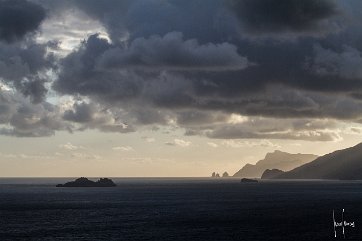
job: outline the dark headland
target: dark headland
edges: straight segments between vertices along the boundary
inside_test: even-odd
[[[271,179],[319,179],[342,180],[362,180],[362,143],[355,146],[330,153],[320,157],[309,163],[305,164],[290,171],[285,172],[275,176]]]
[[[82,178],[79,178],[74,181],[68,182],[64,184],[59,184],[55,186],[57,187],[115,187],[116,185],[111,179],[105,178],[101,178],[97,181],[92,181],[84,177],[80,177]]]

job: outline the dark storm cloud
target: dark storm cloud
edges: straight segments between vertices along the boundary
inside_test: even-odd
[[[48,90],[44,85],[48,81],[45,76],[45,72],[55,67],[55,60],[53,55],[46,50],[51,43],[40,44],[35,41],[35,37],[32,33],[39,30],[40,25],[46,16],[46,12],[43,6],[36,3],[24,0],[0,0],[0,40],[5,40],[0,42],[0,79],[6,84],[22,93],[23,95],[28,97],[35,103],[40,103],[45,97]]]
[[[0,48],[6,55],[0,55],[0,77],[39,104],[47,90],[42,72],[51,69],[59,75],[51,87],[60,95],[70,95],[85,101],[79,101],[60,115],[63,122],[75,126],[72,130],[98,129],[103,131],[126,132],[134,131],[143,127],[174,126],[185,129],[187,135],[203,135],[213,138],[269,138],[329,141],[340,139],[336,125],[317,120],[326,118],[358,123],[362,118],[362,80],[361,66],[362,34],[359,25],[361,18],[354,1],[298,0],[245,0],[235,1],[211,0],[206,3],[202,0],[188,1],[183,0],[83,1],[72,0],[56,3],[38,0],[48,7],[52,14],[58,14],[56,9],[69,13],[75,8],[84,12],[104,26],[110,39],[103,37],[105,33],[90,35],[76,48],[56,65],[46,52],[47,46],[28,41],[24,50],[15,44]],[[268,121],[234,123],[231,117],[234,113],[254,119],[258,117],[268,118]]]
[[[237,25],[229,17],[224,9],[225,5],[223,1],[212,1],[210,6],[198,1],[153,1],[135,1],[122,4],[114,4],[114,8],[110,8],[110,3],[77,3],[79,7],[93,16],[98,18],[102,16],[107,19],[119,19],[119,25],[130,24],[126,29],[130,37],[124,44],[127,48],[111,47],[102,54],[96,54],[90,58],[100,58],[96,60],[89,60],[94,66],[98,61],[98,67],[103,67],[104,75],[109,75],[108,70],[118,68],[142,67],[158,71],[184,67],[188,67],[183,74],[189,78],[198,80],[193,83],[198,94],[213,92],[217,95],[238,95],[244,92],[248,92],[262,89],[267,84],[280,83],[297,88],[322,91],[335,91],[361,88],[358,79],[351,79],[347,82],[343,82],[343,77],[336,75],[320,75],[313,71],[314,66],[309,66],[317,57],[314,45],[319,44],[324,48],[335,52],[342,44],[330,45],[331,39],[307,38],[294,41],[278,41],[277,36],[273,40],[257,40],[237,39],[232,27],[228,28],[225,36],[232,36],[229,43],[221,41],[218,34],[213,35],[203,34],[206,30],[215,28],[218,24],[206,18],[216,12],[220,14],[217,22],[226,22],[231,26]],[[186,73],[190,70],[202,67],[194,53],[188,55],[183,42],[170,50],[165,40],[166,36],[172,36],[175,30],[183,34],[187,42],[189,37],[200,41],[200,46],[222,44],[236,47],[238,55],[230,47],[230,54],[225,53],[221,59],[211,53],[217,50],[210,47],[209,59],[210,63],[206,67],[213,70],[235,70],[235,63],[239,63],[246,57],[256,65],[239,72],[231,71],[223,71],[219,73]],[[291,11],[296,11],[300,8],[310,9],[312,15],[324,7],[330,12],[337,7],[335,2],[317,1],[307,1],[303,3],[292,1],[288,4],[283,2],[283,4],[275,4],[277,9],[279,5],[287,4]],[[137,85],[126,84],[132,94],[136,91],[141,83],[137,80]],[[225,63],[230,60],[231,65],[217,66],[212,62],[221,60]],[[161,19],[151,17],[164,8]],[[118,17],[112,14],[116,11],[121,12],[127,11],[124,15]],[[178,50],[182,50],[183,56],[177,53],[173,58],[169,57]],[[92,47],[88,46],[86,51],[93,52]],[[196,33],[200,23],[204,26]],[[154,26],[142,29],[145,24]],[[109,31],[113,27],[105,23]],[[154,35],[161,36],[151,41]],[[239,64],[240,69],[246,64]],[[124,80],[118,82],[124,85]],[[168,29],[165,25],[173,27]],[[178,24],[172,25],[173,21]],[[301,14],[306,14],[303,10]],[[178,66],[173,65],[178,62]],[[185,62],[190,66],[185,66]],[[328,81],[328,85],[323,84]],[[289,14],[294,16],[293,12]],[[155,49],[160,51],[151,51]]]
[[[94,35],[89,38],[79,50],[75,51],[63,60],[63,70],[55,85],[56,89],[64,93],[79,94],[91,97],[95,100],[107,105],[115,104],[128,110],[127,120],[131,123],[137,125],[153,124],[168,125],[166,119],[174,118],[180,127],[186,128],[187,133],[202,133],[194,129],[196,124],[216,129],[216,124],[227,121],[227,116],[233,113],[249,116],[263,116],[271,118],[332,118],[344,120],[359,120],[361,116],[361,103],[345,94],[349,90],[357,91],[361,86],[353,79],[343,82],[347,77],[339,73],[348,73],[343,69],[352,64],[345,64],[341,70],[337,68],[342,63],[349,58],[349,49],[338,54],[332,51],[334,57],[329,60],[338,71],[329,71],[327,76],[315,70],[321,68],[322,63],[329,65],[327,60],[323,61],[325,55],[321,49],[312,41],[308,43],[276,43],[269,45],[258,45],[259,49],[265,55],[253,52],[257,46],[251,46],[250,54],[254,59],[256,63],[243,70],[233,71],[212,71],[205,69],[193,72],[198,66],[192,66],[188,69],[181,65],[177,71],[163,71],[162,64],[156,61],[154,69],[151,64],[142,63],[146,68],[124,68],[136,65],[128,61],[120,65],[110,67],[99,62],[107,51],[111,52],[116,48],[106,40]],[[309,138],[309,133],[290,133],[286,135],[253,134],[241,132],[240,138],[275,138],[321,140],[331,140],[338,139],[322,131]],[[222,111],[225,115],[206,115],[203,111]],[[162,58],[157,55],[147,55],[142,52],[138,55],[148,56],[147,61],[157,60],[157,57]],[[305,57],[304,53],[310,53],[310,58]],[[148,109],[156,109],[151,113],[147,113]],[[152,121],[144,121],[147,116]],[[285,52],[281,51],[283,47]]]
[[[97,62],[102,54],[107,50],[111,48],[111,46],[106,39],[99,38],[98,35],[92,35],[82,45],[79,50],[73,52],[61,61],[62,70],[58,79],[54,86],[57,91],[67,94],[75,94],[99,96],[108,96],[109,99],[122,99],[131,98],[139,94],[140,88],[137,78],[127,73],[122,73],[100,70],[96,68]]]
[[[19,80],[27,76],[31,75],[35,75],[39,72],[45,69],[53,66],[53,55],[47,55],[47,44],[38,44],[33,41],[22,43],[18,43],[10,45],[0,42],[0,75],[3,79],[8,80]]]
[[[326,49],[318,45],[314,45],[314,58],[310,61],[306,63],[310,69],[315,73],[320,76],[326,76],[330,77],[336,76],[342,79],[352,80],[354,79],[359,81],[362,77],[362,69],[360,68],[362,65],[362,57],[361,53],[358,49],[345,45],[338,51],[331,49]]]
[[[132,41],[127,49],[114,47],[104,52],[99,61],[100,67],[116,69],[129,68],[139,68],[143,69],[148,68],[155,70],[203,70],[214,71],[237,70],[243,69],[248,66],[248,62],[246,58],[238,55],[236,46],[228,43],[215,44],[209,43],[201,46],[195,39],[188,40],[184,40],[181,32],[171,32],[162,37],[155,35],[147,39],[143,38],[139,38]]]
[[[4,40],[10,42],[20,40],[28,33],[33,32],[37,30],[40,24],[46,17],[46,13],[43,7],[37,4],[23,0],[0,0],[0,40]]]
[[[153,35],[158,35],[163,36],[170,32],[182,32],[187,39],[193,38],[197,38],[200,43],[204,43],[208,42],[212,39],[222,42],[235,37],[237,32],[234,19],[225,10],[225,4],[224,0],[208,0],[207,4],[202,0],[185,1],[181,0],[128,0],[120,1],[116,0],[102,1],[93,0],[89,1],[77,0],[72,0],[70,4],[69,8],[76,6],[79,9],[95,19],[99,20],[107,29],[110,36],[113,42],[118,42],[126,37],[133,39],[141,37],[147,38]]]
[[[194,40],[183,40],[182,35],[174,32],[168,34],[163,37],[158,36],[154,36],[147,39],[137,39],[130,43],[130,47],[126,49],[118,45],[114,45],[96,35],[92,35],[84,42],[79,50],[75,51],[62,60],[62,71],[54,86],[56,90],[65,93],[100,96],[110,99],[131,99],[141,95],[145,86],[152,86],[152,78],[159,83],[159,73],[166,70],[187,71],[205,71],[209,72],[242,69],[248,67],[249,64],[246,58],[239,55],[236,50],[235,46],[226,43],[218,44],[211,44],[200,45]],[[153,93],[145,93],[150,96]],[[146,73],[150,71],[155,73]]]
[[[36,44],[33,40],[29,40],[22,43],[15,43],[10,45],[5,43],[0,43],[0,78],[6,83],[15,88],[25,95],[30,97],[34,103],[38,103],[43,100],[47,91],[44,85],[48,80],[44,76],[46,71],[55,68],[55,59],[53,55],[47,52],[48,44]]]
[[[199,19],[205,15],[194,13],[191,9],[196,3],[173,1],[136,1],[122,6],[115,5],[114,9],[109,7],[108,3],[97,3],[95,8],[91,3],[82,9],[94,17],[106,16],[110,19],[117,18],[113,14],[119,8],[125,8],[129,10],[122,18],[122,23],[132,22],[133,26],[125,26],[131,37],[123,43],[110,43],[94,35],[87,40],[80,50],[74,52],[63,60],[63,70],[55,86],[57,90],[63,93],[101,96],[105,99],[128,101],[137,98],[152,98],[150,102],[165,107],[190,107],[198,103],[196,95],[207,100],[212,105],[224,108],[223,103],[214,103],[220,98],[226,97],[231,98],[245,94],[262,93],[267,86],[276,84],[304,90],[327,92],[341,92],[361,89],[360,81],[356,77],[344,82],[344,76],[331,73],[324,75],[319,73],[317,69],[323,67],[315,46],[319,44],[324,49],[339,52],[340,43],[335,46],[331,45],[329,38],[322,39],[309,37],[304,39],[291,41],[265,40],[232,39],[230,43],[218,42],[219,37],[215,35],[206,35],[202,37],[192,33],[200,21],[191,22],[190,19]],[[167,8],[162,18],[162,24],[157,24],[158,19],[148,19],[148,24],[155,24],[154,27],[139,31],[145,14],[137,14],[128,16],[129,12],[142,12],[142,7],[148,4],[153,7],[145,8],[149,10],[149,15],[156,14],[156,6]],[[175,21],[171,9],[190,10],[184,24],[189,29],[182,29],[180,24],[171,29],[164,28],[163,24]],[[224,5],[222,1],[212,1],[212,7],[203,8],[199,11],[221,12]],[[190,52],[187,36],[197,36],[193,43],[201,38],[200,44]],[[344,62],[339,60],[343,55],[337,54],[333,60],[336,64]],[[208,25],[202,21],[206,30],[215,24],[211,20]],[[174,32],[166,32],[179,29],[184,36]],[[230,28],[227,33],[235,37],[234,32]],[[166,70],[178,73],[159,73]],[[224,12],[223,21],[228,20]],[[145,69],[155,73],[144,73]],[[157,90],[157,86],[163,89],[163,92]],[[213,104],[208,97],[215,99]],[[229,24],[235,24],[230,19]],[[250,62],[245,62],[246,56]],[[235,108],[231,104],[229,109]],[[139,35],[143,37],[134,39]],[[172,78],[180,80],[175,82]],[[107,28],[112,27],[106,24]]]
[[[295,32],[323,31],[326,29],[321,29],[322,26],[327,26],[322,24],[322,20],[325,20],[337,13],[337,7],[333,0],[254,0],[230,0],[230,6],[240,20],[242,24],[249,32],[258,33],[282,32],[286,31]]]
[[[120,0],[122,1],[116,0],[103,1],[93,0],[87,1],[79,0],[70,1],[73,3],[70,7],[75,6],[86,13],[90,16],[102,22],[104,26],[108,29],[108,31],[113,40],[117,41],[119,38],[123,38],[127,34],[127,30],[125,26],[125,16],[131,4],[135,0]]]
[[[101,102],[111,102],[113,101],[118,103],[122,101],[125,104],[139,97],[143,87],[143,83],[139,76],[129,72],[123,73],[92,71],[88,73],[78,71],[78,69],[73,69],[66,73],[62,73],[59,82],[54,83],[55,90],[63,94],[90,96],[97,98]],[[100,80],[103,84],[99,84]]]

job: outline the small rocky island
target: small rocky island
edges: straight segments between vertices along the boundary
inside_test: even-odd
[[[80,177],[82,178],[79,178],[74,181],[68,182],[64,184],[59,184],[55,186],[57,187],[115,187],[116,185],[111,179],[105,178],[101,178],[97,181],[92,181],[84,177]]]
[[[241,179],[241,183],[256,183],[259,181],[255,179],[243,178]]]

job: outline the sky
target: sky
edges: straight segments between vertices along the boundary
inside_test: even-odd
[[[60,177],[89,176],[134,177],[209,176],[213,171],[232,174],[247,163],[255,163],[269,152],[280,150],[292,153],[307,153],[321,155],[358,144],[362,138],[362,42],[362,1],[356,0],[112,0],[105,1],[90,0],[0,0],[0,177]]]

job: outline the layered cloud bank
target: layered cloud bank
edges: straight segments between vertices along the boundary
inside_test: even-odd
[[[182,128],[186,135],[199,135],[211,138],[228,139],[285,139],[315,141],[340,141],[343,123],[360,123],[362,119],[362,54],[362,32],[359,26],[361,17],[358,11],[362,6],[358,0],[335,1],[331,0],[211,0],[206,3],[201,0],[185,1],[177,0],[95,1],[66,0],[53,2],[40,0],[1,0],[0,5],[0,86],[0,133],[4,135],[25,136],[51,136],[57,131],[71,131],[94,129],[110,132],[129,133],[145,128],[156,129],[164,127]],[[79,20],[64,28],[60,22],[66,22],[69,17]],[[84,28],[88,23],[95,24],[94,30]],[[186,145],[177,141],[168,144]]]

